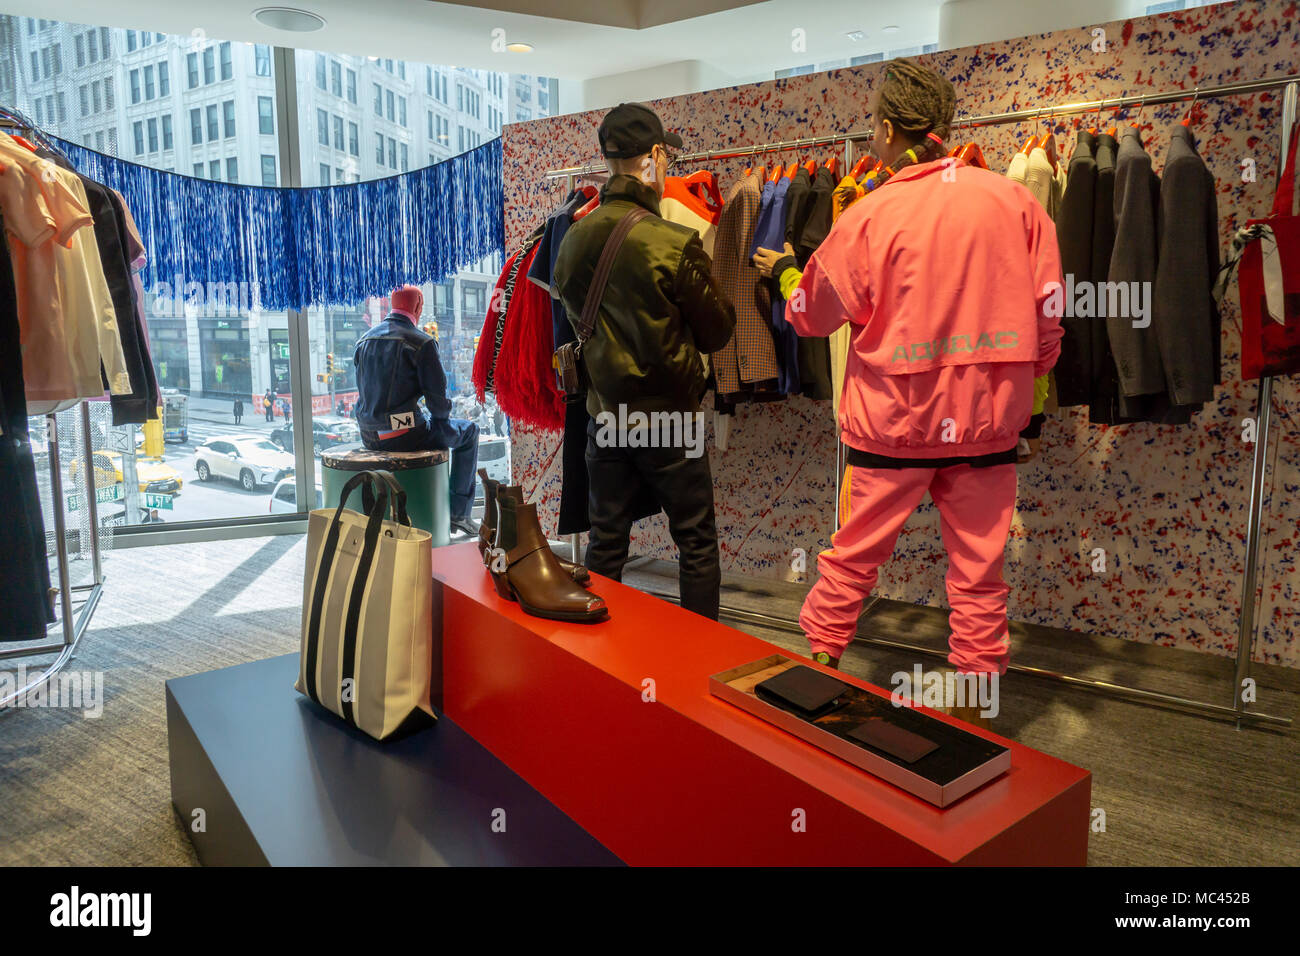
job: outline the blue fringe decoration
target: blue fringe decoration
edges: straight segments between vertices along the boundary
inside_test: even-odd
[[[438,282],[504,247],[502,152],[500,138],[440,163],[395,176],[353,184],[312,188],[256,187],[198,179],[124,161],[57,138],[52,138],[80,173],[122,193],[140,229],[149,259],[141,279],[148,290],[165,281],[180,296],[176,283],[245,283],[257,307],[268,311],[357,304],[369,296],[384,296],[399,285]]]

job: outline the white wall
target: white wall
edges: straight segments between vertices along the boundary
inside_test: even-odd
[[[699,60],[683,60],[650,68],[592,78],[586,80],[561,83],[560,112],[566,113],[611,107],[621,102],[639,102],[657,98],[675,96],[736,85],[740,79]]]
[[[939,49],[945,50],[1118,20],[1142,14],[1148,3],[1132,0],[978,0],[945,0],[939,11]]]

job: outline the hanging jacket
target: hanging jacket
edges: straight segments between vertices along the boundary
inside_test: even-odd
[[[1115,239],[1115,221],[1114,198],[1118,142],[1110,133],[1098,133],[1096,156],[1098,170],[1094,204],[1091,263],[1093,283],[1107,282]],[[1091,346],[1090,354],[1091,376],[1089,407],[1089,421],[1095,424],[1117,424],[1122,420],[1119,411],[1119,380],[1106,323],[1098,318],[1089,323]]]
[[[1213,401],[1214,386],[1221,383],[1220,348],[1221,319],[1211,291],[1219,269],[1219,245],[1217,199],[1214,179],[1197,151],[1190,129],[1179,124],[1174,127],[1161,181],[1158,232],[1160,243],[1153,299],[1152,329],[1158,344],[1170,400],[1180,406]]]
[[[1047,374],[1059,355],[1060,323],[1045,307],[1054,285],[1062,282],[1055,227],[1029,191],[995,174],[960,163],[949,176],[947,164],[927,163],[904,168],[878,190],[840,215],[834,230],[812,256],[787,309],[787,317],[802,335],[824,335],[849,321],[853,338],[839,414],[842,441],[854,449],[895,458],[944,458],[993,454],[1014,449],[1033,408],[1035,377]]]
[[[590,339],[581,350],[590,383],[586,405],[593,416],[625,405],[629,411],[697,411],[706,383],[700,352],[717,351],[729,340],[735,324],[735,312],[713,279],[710,262],[694,230],[659,219],[658,194],[632,176],[613,176],[602,190],[600,207],[570,227],[561,245],[553,274],[554,285],[566,309],[570,323],[576,328],[605,242],[623,216],[636,204],[655,215],[634,225],[615,257]]]
[[[767,317],[775,345],[779,369],[778,383],[780,392],[786,396],[800,392],[798,335],[784,317],[785,303],[775,278],[760,279],[755,291],[760,313]],[[765,187],[765,201],[761,208],[750,251],[751,257],[761,248],[782,250],[785,238],[785,205],[791,180],[781,177],[778,182],[768,184],[771,188],[770,199]]]
[[[1079,283],[1092,281],[1093,219],[1097,176],[1096,139],[1089,131],[1080,130],[1068,167],[1067,183],[1055,223],[1060,249],[1063,274]],[[1091,399],[1092,337],[1091,326],[1096,319],[1066,315],[1062,319],[1063,334],[1060,357],[1054,370],[1057,386],[1059,404],[1064,407],[1086,405]]]
[[[795,247],[796,260],[802,266],[825,239],[829,233],[832,223],[832,200],[836,182],[833,174],[824,164],[817,168],[808,200],[807,218],[798,242]]]
[[[1154,287],[1157,265],[1156,221],[1159,183],[1137,129],[1126,129],[1120,143],[1116,166],[1114,206],[1116,219],[1115,242],[1107,281],[1149,290]],[[1105,321],[1119,376],[1121,397],[1165,392],[1165,382],[1158,343],[1151,329],[1134,326],[1135,315],[1106,315]]]
[[[719,396],[735,395],[755,383],[774,382],[779,372],[770,324],[759,311],[754,292],[761,277],[752,263],[750,248],[760,210],[761,192],[759,177],[752,173],[738,180],[727,196],[718,222],[712,270],[720,291],[733,304],[735,311],[734,333],[722,347],[710,356]]]

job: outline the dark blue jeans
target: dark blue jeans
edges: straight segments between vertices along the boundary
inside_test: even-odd
[[[477,465],[479,432],[475,423],[456,419],[434,419],[429,422],[427,428],[415,428],[396,438],[380,440],[366,430],[362,432],[363,442],[367,448],[385,451],[449,450],[451,454],[449,483],[450,517],[452,521],[470,518],[474,499],[475,475]]]

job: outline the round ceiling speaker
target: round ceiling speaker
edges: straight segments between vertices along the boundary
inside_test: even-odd
[[[326,22],[320,15],[304,10],[287,7],[268,7],[258,9],[253,12],[254,19],[263,24],[272,28],[291,32],[314,32],[324,27]]]

